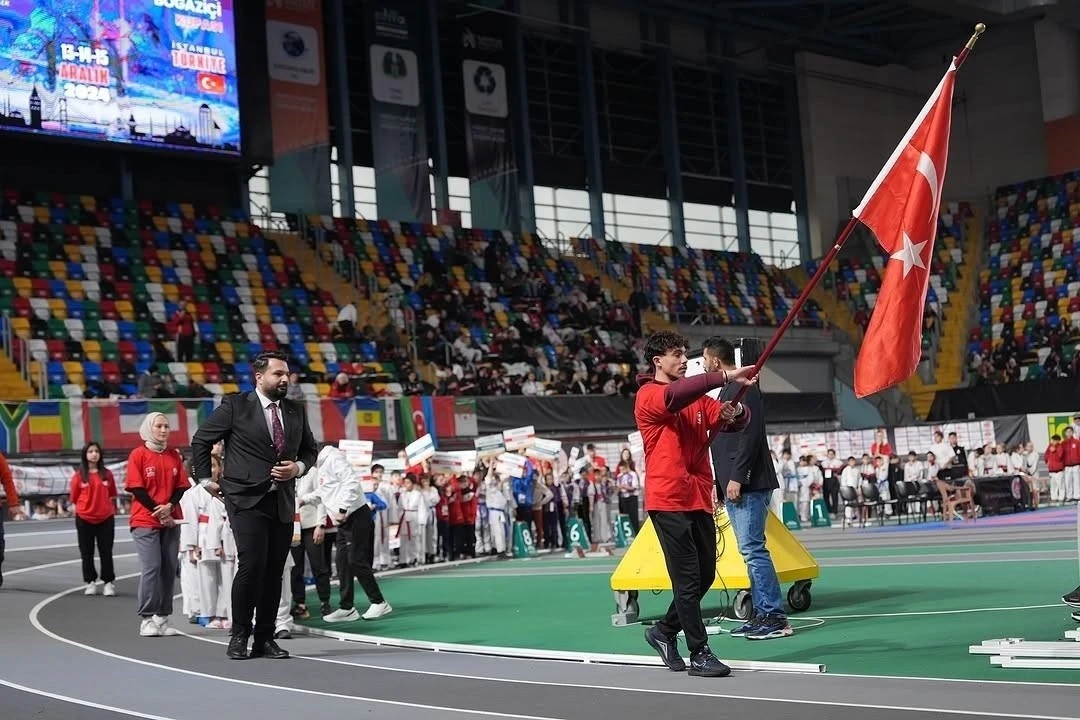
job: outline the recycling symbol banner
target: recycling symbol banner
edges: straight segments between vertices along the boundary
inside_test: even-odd
[[[511,21],[506,16],[494,13],[480,13],[462,20],[460,36],[461,63],[465,113],[466,156],[469,171],[472,225],[478,228],[517,231],[519,224],[518,174],[510,91]]]

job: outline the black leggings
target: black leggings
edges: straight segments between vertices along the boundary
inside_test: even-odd
[[[77,540],[81,558],[83,579],[85,583],[95,582],[99,579],[94,560],[95,543],[101,559],[101,570],[100,579],[107,584],[115,581],[115,574],[113,560],[113,553],[115,522],[115,517],[110,517],[99,523],[90,523],[77,516],[75,522],[77,534]]]

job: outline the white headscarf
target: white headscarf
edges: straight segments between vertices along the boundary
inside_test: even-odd
[[[168,418],[163,413],[157,412],[152,412],[146,415],[140,427],[139,434],[145,445],[149,449],[158,453],[164,452],[167,446],[167,442],[159,442],[154,439],[152,429],[154,423],[158,417]]]

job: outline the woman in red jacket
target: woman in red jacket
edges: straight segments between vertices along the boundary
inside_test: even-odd
[[[104,583],[103,594],[107,596],[115,596],[115,576],[112,553],[114,541],[116,484],[112,474],[104,465],[101,446],[95,442],[90,442],[83,449],[80,467],[72,476],[70,490],[70,500],[73,507],[84,581],[87,585],[84,595],[97,595],[99,578],[94,561],[95,543],[101,559],[101,571],[100,580]]]
[[[177,521],[182,519],[179,501],[191,484],[184,473],[182,457],[177,449],[168,447],[169,421],[164,414],[155,412],[147,415],[139,430],[145,446],[134,448],[128,459],[125,488],[133,497],[130,519],[130,526],[140,564],[140,578],[138,594],[138,613],[141,617],[140,635],[146,637],[175,635],[176,631],[168,626],[173,607],[173,589],[178,569],[179,531]]]

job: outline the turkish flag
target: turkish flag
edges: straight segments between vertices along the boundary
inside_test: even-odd
[[[197,76],[197,83],[200,91],[205,93],[221,95],[225,93],[226,87],[226,80],[224,76],[203,72],[199,72]]]
[[[957,67],[955,60],[873,183],[853,215],[873,232],[882,248],[889,254],[882,283],[868,328],[862,341],[854,372],[855,393],[860,398],[888,388],[908,378],[916,371],[921,355],[922,323],[936,236],[942,188],[946,172],[954,84]]]

